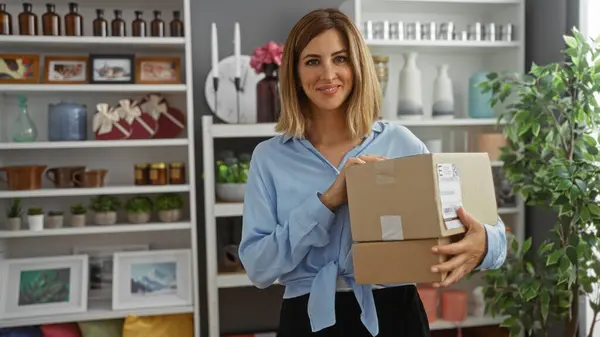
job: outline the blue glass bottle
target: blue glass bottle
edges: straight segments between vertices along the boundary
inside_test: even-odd
[[[28,113],[27,102],[27,98],[21,94],[18,98],[19,102],[19,111],[17,117],[14,122],[11,132],[11,137],[14,142],[34,142],[37,138],[37,130],[33,122]]]
[[[486,93],[482,93],[482,89],[478,86],[479,83],[487,81],[488,72],[484,71],[480,71],[472,75],[469,81],[469,102],[468,113],[469,117],[474,118],[494,118],[494,112],[491,105],[492,93],[490,92]]]

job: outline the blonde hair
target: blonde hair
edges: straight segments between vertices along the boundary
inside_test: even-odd
[[[360,31],[348,17],[337,9],[319,9],[310,12],[298,21],[289,34],[284,47],[279,77],[280,81],[280,93],[281,115],[276,126],[276,131],[299,138],[304,137],[309,122],[302,109],[307,107],[302,103],[308,100],[299,82],[297,70],[300,54],[312,39],[326,30],[335,29],[343,36],[348,46],[348,52],[353,72],[354,84],[347,101],[347,123],[352,136],[358,138],[369,135],[373,124],[378,117],[382,100],[381,90],[376,75],[374,63],[370,52],[363,40]]]

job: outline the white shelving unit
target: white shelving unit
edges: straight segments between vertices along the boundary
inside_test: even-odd
[[[65,212],[64,228],[30,231],[24,215],[21,231],[5,230],[6,215],[0,216],[0,259],[71,255],[75,246],[85,247],[147,244],[151,250],[186,249],[191,250],[192,300],[190,306],[169,306],[128,310],[112,310],[110,300],[89,300],[87,312],[57,315],[49,312],[44,315],[19,319],[0,319],[0,327],[4,327],[123,318],[129,315],[141,316],[186,313],[194,315],[194,337],[200,337],[198,265],[193,91],[190,0],[171,1],[157,0],[145,1],[137,0],[117,1],[83,0],[78,2],[79,12],[84,18],[84,37],[41,36],[41,16],[47,10],[42,2],[33,3],[33,12],[38,15],[39,36],[0,36],[1,53],[40,55],[41,78],[44,71],[44,56],[86,56],[90,54],[133,54],[137,56],[172,56],[181,58],[181,84],[47,84],[42,82],[30,84],[0,84],[0,167],[18,165],[45,165],[49,168],[67,166],[85,166],[89,169],[108,169],[105,187],[56,189],[44,175],[41,190],[8,190],[5,183],[0,182],[0,208],[5,210],[11,199],[22,198],[24,213],[30,207],[43,207],[44,211],[60,210]],[[175,139],[123,140],[108,141],[96,140],[92,131],[92,119],[98,103],[117,104],[119,99],[129,98],[138,100],[151,93],[161,93],[170,105],[183,111],[186,119],[184,131]],[[149,223],[133,224],[128,222],[124,211],[120,210],[117,224],[112,226],[93,225],[93,212],[89,210],[86,227],[74,228],[69,225],[69,207],[77,202],[88,206],[90,198],[100,195],[115,195],[124,203],[129,198],[136,195],[154,197],[164,193],[178,193],[184,200],[183,218],[177,222],[162,223],[154,213]],[[48,142],[48,104],[68,100],[87,106],[88,141]],[[185,163],[186,183],[181,185],[134,186],[134,165],[139,163],[176,162]],[[167,29],[174,10],[180,11],[185,30],[185,37],[131,37],[131,25],[136,10],[143,10],[149,33],[153,10],[160,10]],[[28,111],[38,131],[37,141],[29,143],[13,143],[10,139],[12,124],[18,112],[17,94],[27,97]],[[92,37],[92,22],[96,17],[95,9],[104,9],[108,24],[113,18],[113,10],[120,9],[127,26],[127,37]],[[23,9],[21,0],[8,0],[7,7],[13,18],[13,32],[18,35],[17,16]],[[60,0],[54,3],[62,21],[68,10],[68,1]]]
[[[373,54],[389,56],[389,79],[383,107],[383,119],[406,126],[422,140],[443,139],[443,152],[468,152],[476,150],[474,142],[476,135],[481,132],[497,131],[497,118],[485,119],[468,118],[468,86],[471,75],[479,70],[524,72],[525,40],[525,0],[347,0],[339,8],[351,17],[360,28],[365,20],[397,22],[454,22],[457,32],[466,29],[468,24],[479,22],[483,25],[491,21],[498,25],[510,23],[514,25],[513,41],[495,41],[385,40],[365,39]],[[244,273],[218,274],[217,219],[242,216],[243,203],[219,203],[215,198],[215,180],[214,163],[215,139],[266,138],[275,136],[274,124],[213,124],[213,117],[207,116],[202,118],[203,132],[203,148],[205,204],[208,311],[210,337],[220,337],[219,314],[219,289],[243,287],[252,287],[251,283]],[[399,72],[403,65],[402,54],[413,51],[418,53],[417,64],[422,73],[423,97],[425,116],[420,120],[396,120],[396,93],[398,89]],[[454,85],[456,115],[454,119],[432,119],[430,114],[432,103],[432,86],[437,73],[436,67],[443,63],[449,64],[449,73]],[[519,240],[524,238],[524,204],[518,196],[515,207],[499,208],[499,215]],[[466,321],[456,324],[439,320],[431,324],[432,330],[482,326],[499,324],[503,318],[469,317]],[[470,291],[482,282],[478,276],[468,280],[463,280],[455,287]],[[493,167],[502,166],[503,162],[492,162]]]

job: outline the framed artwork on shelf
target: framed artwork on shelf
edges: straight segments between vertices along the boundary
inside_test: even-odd
[[[39,56],[32,54],[0,54],[0,83],[11,84],[23,84],[40,83],[40,69]]]
[[[84,56],[45,56],[45,63],[43,81],[44,83],[65,84],[83,84],[88,83],[88,77],[89,73],[88,66],[88,57]]]
[[[114,278],[113,287],[112,306],[113,310],[171,306],[183,306],[192,304],[192,290],[191,253],[189,249],[182,250],[165,250],[130,252],[118,252],[114,253],[113,272]]]
[[[104,54],[91,54],[89,58],[89,74],[89,83],[96,84],[134,84],[134,73],[135,69],[134,60],[135,58],[133,54],[110,55]]]
[[[19,318],[49,315],[47,313],[58,314],[78,313],[87,311],[88,265],[88,255],[83,255],[64,256],[0,260],[0,317],[7,318]]]
[[[94,246],[76,246],[73,250],[74,255],[84,254],[88,255],[89,269],[89,287],[88,298],[92,300],[99,300],[110,299],[112,295],[113,271],[113,263],[114,253],[118,252],[135,251],[146,251],[150,249],[149,244],[139,244],[135,245]]]
[[[179,57],[140,57],[136,59],[136,78],[135,82],[139,84],[177,84],[181,83],[181,61]]]

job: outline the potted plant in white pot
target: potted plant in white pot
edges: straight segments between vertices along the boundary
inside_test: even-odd
[[[79,204],[72,205],[70,211],[71,209],[71,227],[85,227],[86,223],[86,218],[87,208],[81,203],[77,203]]]
[[[136,224],[146,223],[149,222],[153,208],[153,204],[152,200],[148,197],[144,196],[136,196],[129,199],[126,203],[125,208],[127,212],[128,221],[131,223]]]
[[[92,199],[90,207],[94,212],[94,223],[97,225],[112,225],[116,224],[117,220],[117,211],[121,206],[121,201],[116,197],[108,195],[101,195]]]
[[[22,220],[22,214],[21,199],[15,199],[11,201],[11,202],[7,210],[7,222],[6,226],[8,230],[18,230],[21,228]]]
[[[51,211],[48,213],[47,220],[47,227],[52,229],[61,228],[63,227],[64,213],[61,211]]]
[[[44,228],[44,213],[42,208],[29,208],[27,213],[29,229],[33,231],[42,231]]]
[[[231,156],[225,157],[224,159],[216,161],[216,196],[218,200],[226,202],[242,202],[244,198],[245,190],[248,174],[250,159],[250,155],[243,155],[238,158]]]
[[[168,193],[159,196],[156,200],[155,205],[155,209],[157,210],[160,221],[165,222],[174,222],[180,220],[182,215],[183,202],[183,198],[179,195],[175,193]]]

